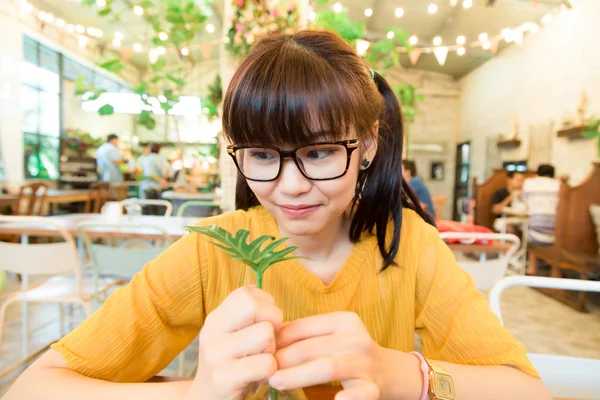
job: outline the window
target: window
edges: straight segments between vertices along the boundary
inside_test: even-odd
[[[60,80],[60,54],[24,35],[24,51],[22,87],[22,128],[24,140],[24,165],[26,178],[50,179],[55,180],[59,179],[60,119],[60,103],[61,99]]]

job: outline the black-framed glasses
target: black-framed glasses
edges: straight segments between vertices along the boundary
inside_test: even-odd
[[[359,139],[341,141],[317,143],[297,148],[289,151],[269,146],[242,146],[228,145],[227,150],[228,154],[232,157],[236,166],[245,179],[266,182],[276,180],[280,175],[283,163],[286,158],[292,159],[304,177],[311,180],[331,180],[341,177],[347,173],[350,164],[352,152],[359,147]]]

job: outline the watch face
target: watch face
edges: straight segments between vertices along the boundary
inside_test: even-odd
[[[455,400],[454,384],[452,379],[450,375],[443,374],[439,373],[434,373],[434,385],[435,395],[437,399],[444,400]]]

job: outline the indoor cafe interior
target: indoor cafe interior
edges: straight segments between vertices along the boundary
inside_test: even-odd
[[[69,383],[85,377],[118,383],[154,381],[158,388],[189,381],[188,398],[331,399],[342,389],[346,399],[394,398],[443,400],[479,398],[600,399],[600,51],[599,0],[0,0],[0,253],[0,399],[42,398],[42,388],[62,398],[80,398]],[[358,314],[369,344],[395,353],[383,362],[389,372],[397,358],[417,395],[390,395],[381,380],[355,387],[358,377],[314,378],[326,357],[295,366],[299,392],[274,389],[286,372],[285,331],[332,311]],[[234,395],[207,396],[209,357],[220,346],[233,349],[253,340],[209,342],[228,304],[261,304],[267,298],[283,311],[283,324],[270,322],[275,370],[247,383]],[[512,379],[539,378],[550,396],[485,396],[474,384],[490,365],[499,370],[493,384],[510,388]],[[217,377],[216,366],[211,375],[223,385],[234,385],[234,371]],[[250,326],[227,334],[232,338],[260,325],[259,311]],[[312,138],[315,123],[331,130],[318,140]],[[321,238],[348,231],[317,251]],[[311,327],[325,331],[338,314]],[[199,320],[180,322],[193,306]],[[63,371],[39,380],[50,365]],[[235,300],[239,291],[263,300]],[[299,116],[310,107],[314,125]],[[470,379],[465,379],[464,365],[474,368]],[[395,291],[385,291],[390,281],[398,282]],[[409,315],[389,310],[411,307]],[[365,126],[362,113],[375,113]],[[438,370],[431,358],[447,366]]]

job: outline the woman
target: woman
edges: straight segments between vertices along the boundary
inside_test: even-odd
[[[168,188],[169,167],[168,162],[164,157],[160,155],[161,146],[157,143],[149,143],[145,150],[145,153],[138,161],[145,179],[140,182],[140,198],[145,199],[160,199],[160,195],[163,189]]]
[[[65,337],[24,373],[10,392],[8,399],[38,398],[52,390],[60,399],[133,398],[239,399],[249,383],[265,381],[282,390],[339,381],[344,388],[337,399],[407,399],[444,398],[427,375],[431,370],[439,378],[442,365],[454,381],[447,383],[459,399],[549,399],[523,348],[499,323],[469,277],[458,266],[434,227],[427,223],[418,202],[401,177],[402,127],[399,103],[384,78],[370,71],[345,41],[330,33],[305,31],[294,35],[271,37],[260,42],[242,62],[229,87],[223,104],[223,128],[234,145],[230,149],[239,170],[236,212],[204,220],[203,224],[217,224],[232,233],[241,228],[250,230],[252,239],[264,234],[290,238],[286,244],[298,246],[296,255],[310,258],[283,262],[266,271],[263,291],[249,285],[254,281],[251,272],[199,235],[188,234],[148,265],[128,286],[115,293],[98,312]],[[192,382],[141,384],[160,371],[195,338],[201,327],[198,372]],[[429,363],[413,351],[415,331],[419,334]]]

